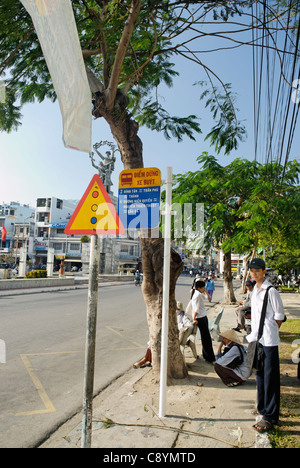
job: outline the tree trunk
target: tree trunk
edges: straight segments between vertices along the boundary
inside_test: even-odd
[[[164,240],[161,238],[156,239],[146,238],[141,238],[141,242],[143,259],[143,271],[144,279],[142,288],[147,311],[147,315],[152,355],[152,362],[153,370],[157,378],[160,368],[161,342],[162,316],[163,276]],[[175,294],[176,282],[183,268],[181,257],[175,251],[171,250],[170,287],[169,325],[168,342],[168,378],[183,378],[187,376],[187,372],[183,357],[180,349],[178,337],[178,329],[176,313],[176,301]]]
[[[121,158],[124,165],[124,169],[133,169],[143,167],[143,146],[141,141],[137,134],[138,132],[139,126],[137,122],[131,119],[126,108],[128,104],[128,97],[119,90],[117,92],[115,103],[112,111],[108,110],[105,105],[105,93],[97,92],[95,97],[93,114],[96,118],[103,117],[109,125],[112,132],[113,136],[117,143],[121,153]]]
[[[164,241],[162,238],[140,237],[141,242],[144,280],[142,289],[146,306],[152,356],[152,365],[155,375],[159,376],[160,366],[162,311],[163,276]],[[110,126],[111,130],[120,150],[124,169],[143,168],[143,144],[138,136],[138,123],[131,119],[127,111],[128,99],[122,92],[118,90],[112,112],[105,107],[105,94],[100,91],[96,92],[93,113],[96,118],[103,116]],[[182,260],[176,252],[171,251],[170,283],[169,333],[168,354],[168,378],[183,378],[187,376],[187,369],[179,345],[175,294],[176,282],[183,268]]]
[[[243,280],[242,285],[242,292],[245,293],[247,292],[245,283],[250,276],[250,272],[248,270],[248,266],[251,261],[255,258],[256,252],[256,247],[254,247],[253,251],[248,253],[244,258],[243,262],[244,272]]]
[[[224,303],[226,304],[235,303],[236,301],[235,295],[233,289],[231,265],[231,250],[230,250],[224,254],[225,259],[224,264]]]
[[[249,274],[248,269],[249,260],[251,255],[251,252],[250,252],[244,256],[243,261],[243,265],[244,271],[242,283],[241,292],[245,294],[247,292],[246,287],[246,282],[248,278]]]

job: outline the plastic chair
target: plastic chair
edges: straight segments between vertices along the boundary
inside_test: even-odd
[[[179,334],[179,338],[180,348],[183,355],[184,355],[184,350],[186,346],[190,347],[192,352],[195,359],[197,359],[197,353],[195,341],[196,337],[197,329],[198,329],[197,324],[194,324],[193,329],[189,329],[181,330]]]
[[[220,326],[220,322],[223,314],[224,308],[225,307],[222,307],[217,316],[215,320],[216,321],[208,320],[208,322],[209,330],[211,334],[213,340],[217,341],[221,341],[219,340]]]

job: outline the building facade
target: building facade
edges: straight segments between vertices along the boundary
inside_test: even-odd
[[[82,269],[84,274],[89,272],[89,261],[90,243],[81,243],[82,235],[65,235],[65,228],[79,201],[66,200],[51,196],[52,197],[41,197],[37,199],[35,208],[15,202],[0,205],[0,253],[5,254],[9,259],[10,265],[19,263],[22,247],[27,249],[27,269],[47,269],[48,255],[54,254],[53,263],[53,272],[58,271],[63,259],[66,272],[75,271]],[[101,236],[100,259],[100,274],[133,274],[137,268],[141,269],[141,250],[139,240],[128,237],[124,236]],[[1,241],[1,233],[4,225],[7,232],[6,241]],[[117,198],[110,194],[111,200],[117,209]]]
[[[0,204],[0,230],[6,229],[6,238],[3,242],[0,236],[0,254],[5,254],[17,259],[19,255],[19,249],[26,246],[29,252],[33,253],[33,241],[35,213],[35,208],[31,207],[28,205],[12,201],[13,202]]]
[[[54,270],[59,268],[59,265],[62,259],[67,260],[71,260],[74,252],[74,259],[77,263],[81,256],[80,245],[80,240],[81,236],[67,236],[64,232],[65,226],[75,210],[77,203],[76,201],[64,200],[59,198],[53,197],[45,197],[37,199],[35,214],[35,227],[34,250],[34,265],[43,268],[46,266],[49,247],[54,249]]]

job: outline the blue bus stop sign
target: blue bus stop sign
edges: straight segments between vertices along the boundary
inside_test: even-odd
[[[160,206],[161,184],[161,173],[159,169],[155,168],[142,168],[122,171],[119,177],[118,211],[119,217],[125,229],[129,230],[146,229],[152,229],[158,226],[160,221]]]

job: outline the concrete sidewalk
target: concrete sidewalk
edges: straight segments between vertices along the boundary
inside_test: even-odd
[[[188,348],[185,355],[189,373],[188,379],[174,381],[167,388],[167,404],[166,417],[159,419],[159,384],[154,382],[151,368],[139,369],[131,369],[120,378],[115,381],[94,399],[92,441],[92,448],[131,449],[146,448],[169,449],[188,449],[192,452],[196,448],[270,447],[267,436],[258,434],[252,427],[257,418],[250,413],[255,408],[256,396],[255,376],[251,377],[245,384],[239,387],[231,388],[224,386],[214,371],[213,366],[205,362],[202,358],[195,360]],[[80,413],[58,429],[40,448],[79,448],[81,443],[81,423],[82,415]],[[299,318],[300,295],[296,294],[282,294],[283,301],[288,318]],[[235,306],[226,306],[221,323],[221,331],[236,326]],[[211,309],[209,319],[215,318],[220,308],[220,304]],[[201,356],[201,342],[197,341],[197,353]],[[213,347],[217,350],[218,345],[215,341]]]

